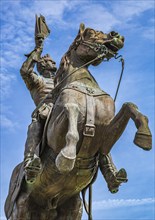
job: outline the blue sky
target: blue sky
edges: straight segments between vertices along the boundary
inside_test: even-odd
[[[51,30],[51,34],[45,43],[43,54],[50,53],[55,60],[58,66],[61,58],[68,48],[74,39],[78,31],[79,25],[82,21],[88,27],[107,32],[114,30],[125,36],[125,46],[120,52],[123,56],[125,60],[125,70],[122,82],[116,103],[116,111],[119,111],[123,103],[129,101],[133,102],[138,105],[140,111],[149,116],[149,124],[154,138],[154,72],[154,38],[155,34],[154,25],[154,1],[148,0],[133,0],[119,1],[115,0],[103,1],[91,1],[86,0],[76,1],[71,1],[67,0],[61,1],[23,1],[18,0],[7,1],[1,0],[1,60],[1,167],[1,219],[5,219],[3,209],[4,202],[7,194],[10,176],[14,167],[23,160],[24,145],[26,137],[27,127],[31,120],[31,113],[34,108],[33,102],[20,76],[19,70],[25,59],[24,54],[29,53],[34,47],[34,33],[35,15],[40,13],[44,15]],[[154,170],[155,166],[154,161],[154,148],[151,152],[146,152],[137,147],[133,143],[134,135],[136,131],[134,124],[130,119],[128,126],[120,139],[115,145],[111,152],[114,162],[119,170],[122,166],[127,170],[129,182],[121,186],[119,192],[114,195],[109,193],[104,180],[100,173],[96,182],[93,187],[93,214],[94,220],[145,220],[153,220],[155,212],[154,207]],[[113,97],[115,93],[121,68],[121,64],[114,59],[109,62],[100,64],[98,67],[90,67],[90,70],[103,90],[104,90]],[[88,218],[84,212],[83,220]]]

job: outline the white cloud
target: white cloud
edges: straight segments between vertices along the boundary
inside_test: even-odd
[[[69,6],[69,1],[63,0],[65,1],[61,1],[61,3],[58,1],[45,1],[47,2],[39,1],[35,1],[34,4],[34,12],[36,13],[40,13],[44,15],[45,16],[49,16],[54,18],[52,19],[56,19],[61,20],[63,16],[64,9]]]
[[[1,121],[0,119],[1,125],[1,127],[7,129],[11,130],[12,131],[18,127],[18,123],[16,122],[14,122],[5,115],[1,115]]]
[[[96,210],[110,209],[120,207],[124,207],[139,206],[144,205],[151,204],[155,203],[155,199],[153,198],[145,198],[141,199],[111,199],[99,201],[94,201],[93,204],[93,209]]]
[[[114,15],[106,8],[102,5],[98,4],[92,4],[88,5],[88,4],[82,7],[81,8],[79,14],[80,12],[80,16],[78,16],[78,19],[77,19],[79,23],[82,22],[86,23],[87,26],[100,30],[102,30],[105,32],[109,31],[115,26],[121,23],[117,18],[116,16],[112,16]],[[91,14],[90,12],[91,10]]]
[[[74,28],[77,27],[77,23],[86,22],[87,26],[93,27],[99,30],[108,31],[112,29],[117,26],[120,27],[123,25],[127,27],[127,22],[133,19],[135,15],[139,15],[145,11],[151,9],[153,6],[151,1],[143,2],[134,1],[128,2],[117,1],[117,3],[112,3],[110,7],[102,2],[95,3],[91,2],[88,5],[87,2],[79,1],[71,1],[65,0],[60,2],[58,1],[36,1],[26,4],[21,1],[14,2],[16,1],[11,2],[2,5],[2,19],[5,23],[4,25],[2,21],[2,40],[4,41],[2,45],[3,54],[2,65],[6,66],[5,65],[17,67],[21,61],[23,51],[28,52],[33,49],[34,44],[33,39],[32,33],[34,32],[34,26],[35,20],[34,15],[40,13],[44,15],[47,19],[49,25],[56,25],[58,29],[63,28],[69,29],[70,27]],[[151,39],[153,35],[151,28],[141,36]],[[66,11],[68,12],[68,16],[64,16]],[[73,10],[76,13],[72,13]]]
[[[135,16],[139,16],[142,13],[146,11],[154,8],[154,2],[152,1],[117,1],[112,5],[113,11],[113,13],[117,16],[121,18],[123,18],[123,22],[124,22],[124,18],[126,22],[133,19]]]
[[[127,28],[129,24],[135,26],[135,23],[133,19],[135,15],[139,15],[148,10],[153,8],[153,4],[152,1],[129,1],[118,1],[112,3],[108,5],[103,2],[89,2],[89,4],[85,1],[71,1],[65,0],[60,2],[58,1],[39,1],[29,2],[17,1],[9,2],[9,4],[2,4],[2,39],[2,56],[1,63],[2,67],[13,68],[19,69],[22,62],[24,58],[23,53],[29,53],[33,49],[34,45],[34,41],[33,37],[35,20],[34,15],[40,13],[44,15],[47,19],[48,26],[55,25],[57,29],[65,28],[67,31],[70,28],[76,28],[78,23],[82,22],[86,22],[86,26],[89,26],[99,30],[102,30],[106,32],[112,29],[117,26],[119,27],[123,26]],[[154,38],[153,29],[154,19],[150,20],[150,27],[143,29],[139,27],[139,31],[143,32],[141,36],[142,36],[150,40]],[[11,75],[10,78],[11,80],[6,79],[3,74],[4,79],[7,83],[6,88],[2,87],[3,95],[7,93],[9,85],[13,79]],[[127,23],[132,20],[134,22]],[[66,12],[68,14],[66,17]]]
[[[0,89],[0,93],[2,98],[4,98],[9,95],[9,94],[11,90],[11,88],[10,90],[12,84],[15,80],[16,79],[15,75],[11,74],[8,74],[6,70],[4,68],[2,69],[3,73],[0,74],[0,85],[1,83]]]
[[[148,27],[144,29],[142,33],[144,34],[142,34],[144,38],[145,37],[147,39],[153,41],[151,42],[155,42],[155,37],[154,33],[155,35],[155,31],[153,27]]]
[[[14,120],[10,119],[8,115],[12,116],[11,115],[13,114],[9,106],[5,104],[5,99],[11,94],[12,90],[11,88],[13,83],[16,79],[15,75],[11,74],[9,74],[5,68],[2,68],[3,73],[0,74],[0,86],[1,104],[1,108],[0,123],[2,128],[9,129],[11,131],[18,127],[18,123],[13,121]]]

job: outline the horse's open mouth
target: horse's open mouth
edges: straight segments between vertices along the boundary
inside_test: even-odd
[[[105,46],[113,52],[116,53],[120,48],[111,42],[107,42],[106,44],[105,42]]]

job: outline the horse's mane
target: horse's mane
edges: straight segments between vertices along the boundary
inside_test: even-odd
[[[71,52],[72,50],[77,48],[78,44],[78,41],[79,43],[81,37],[79,32],[78,34],[71,45],[70,46],[68,50],[63,56],[61,59],[59,67],[56,73],[55,80],[55,84],[57,84],[57,82],[62,73],[66,71],[64,70],[67,70],[70,62],[70,58]]]
[[[60,76],[67,71],[70,63],[71,51],[76,49],[83,38],[85,34],[86,32],[87,34],[87,30],[91,30],[92,32],[93,38],[98,38],[98,35],[101,33],[98,31],[93,30],[95,29],[87,28],[85,30],[85,28],[84,24],[80,24],[80,28],[78,33],[73,42],[70,46],[68,50],[63,56],[60,62],[59,68],[58,69],[56,73],[56,76],[54,81],[55,85],[59,82],[60,78]]]

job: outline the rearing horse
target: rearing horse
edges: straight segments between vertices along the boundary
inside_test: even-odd
[[[88,70],[89,62],[95,66],[102,62],[105,57],[109,59],[115,55],[119,49],[123,47],[124,43],[124,38],[117,33],[113,32],[107,35],[101,32],[88,28],[86,29],[82,24],[79,33],[75,40],[63,58],[56,76],[56,81],[57,85],[55,90],[60,87],[59,97],[57,99],[53,110],[52,117],[49,123],[47,133],[47,142],[57,155],[56,160],[56,165],[60,172],[68,172],[73,169],[76,158],[77,155],[83,157],[94,157],[97,152],[99,151],[104,154],[108,154],[115,143],[121,135],[125,128],[130,118],[134,121],[138,130],[135,136],[134,143],[146,150],[151,149],[151,135],[148,127],[147,118],[140,113],[135,105],[131,103],[125,103],[119,113],[114,117],[114,102],[110,96],[101,90],[96,82]],[[90,143],[86,145],[86,149],[81,149],[81,142],[83,135],[88,137]],[[68,129],[66,129],[67,123],[68,125]],[[68,121],[65,120],[67,116]]]
[[[23,180],[20,192],[15,200],[15,205],[11,215],[9,216],[11,220],[30,219],[47,220],[51,219],[62,220],[66,220],[71,219],[76,220],[80,220],[82,215],[82,202],[78,194],[92,182],[97,171],[98,163],[99,154],[108,154],[113,146],[122,134],[130,118],[134,121],[137,131],[134,140],[135,144],[145,150],[150,150],[152,146],[152,137],[148,125],[148,121],[147,117],[140,113],[136,105],[132,103],[125,103],[115,117],[115,107],[113,99],[106,93],[100,89],[97,83],[88,70],[89,64],[96,65],[100,64],[105,59],[109,59],[117,55],[117,51],[123,47],[124,43],[124,37],[115,32],[111,32],[107,34],[89,28],[85,28],[81,23],[79,32],[77,36],[67,52],[62,59],[55,80],[56,87],[53,91],[53,98],[54,106],[52,112],[47,121],[44,134],[45,139],[44,144],[44,149],[41,149],[41,159],[43,166],[42,171],[37,178],[34,184],[30,185]],[[18,172],[16,167],[15,171]]]

